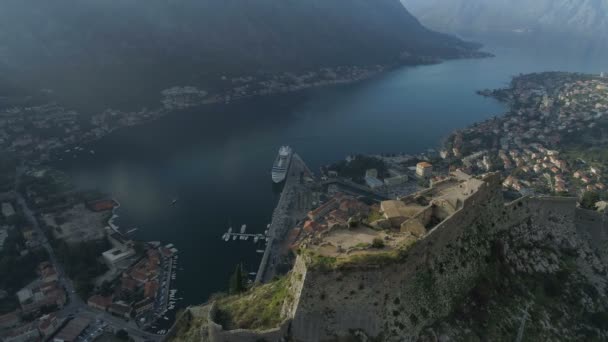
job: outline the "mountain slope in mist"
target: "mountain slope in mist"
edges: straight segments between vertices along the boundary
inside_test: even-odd
[[[562,35],[567,38],[597,39],[604,43],[608,42],[608,1],[604,0],[402,0],[405,6],[410,10],[420,19],[422,23],[434,29],[463,34],[522,32],[557,35]]]
[[[187,0],[179,1],[157,0],[5,0],[0,5],[0,63],[21,74],[34,73],[41,77],[67,78],[87,82],[96,77],[104,78],[113,73],[127,74],[144,74],[151,78],[157,72],[163,77],[178,78],[182,75],[218,73],[236,73],[257,70],[279,71],[304,69],[325,66],[387,63],[396,61],[401,54],[406,52],[411,55],[444,58],[458,57],[475,49],[472,45],[450,36],[434,32],[425,28],[396,0]]]

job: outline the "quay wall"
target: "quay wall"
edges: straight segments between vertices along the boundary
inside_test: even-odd
[[[287,178],[279,200],[273,214],[268,234],[269,236],[264,253],[259,266],[256,276],[255,283],[258,284],[262,283],[266,270],[275,242],[275,237],[276,233],[279,229],[278,225],[283,224],[283,222],[276,222],[282,215],[283,208],[287,208],[286,201],[288,200],[287,196],[294,180],[290,172],[294,164],[301,160],[297,154],[294,154],[288,170],[287,171]]]

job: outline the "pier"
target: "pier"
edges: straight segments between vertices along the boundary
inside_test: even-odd
[[[254,238],[255,240],[256,236],[259,240],[257,241],[261,241],[268,238],[263,234],[258,234],[238,233],[225,233],[222,237],[223,240],[227,242],[232,241],[233,237],[237,237],[238,239],[236,240],[247,240],[250,238]]]
[[[267,244],[256,276],[255,283],[263,283],[273,278],[276,273],[276,267],[280,250],[280,246],[288,232],[295,226],[297,221],[305,218],[307,213],[312,207],[311,200],[301,200],[310,196],[301,196],[312,191],[300,182],[302,173],[310,177],[313,176],[303,160],[294,152],[287,174],[284,187],[277,205],[273,213],[272,219],[267,236]]]

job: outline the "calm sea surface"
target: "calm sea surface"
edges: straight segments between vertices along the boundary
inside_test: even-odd
[[[183,306],[205,302],[210,294],[227,289],[229,276],[237,263],[243,263],[248,271],[256,271],[261,255],[255,252],[264,245],[255,246],[252,241],[220,241],[229,224],[237,228],[246,223],[250,232],[263,232],[270,219],[278,195],[272,186],[269,171],[280,145],[291,144],[315,172],[321,166],[354,153],[406,152],[415,153],[436,147],[452,130],[503,113],[504,107],[496,101],[477,96],[475,90],[506,86],[514,74],[554,70],[590,72],[608,71],[607,59],[571,51],[520,50],[488,47],[498,57],[489,59],[452,61],[437,65],[401,69],[358,84],[256,99],[220,106],[210,106],[170,116],[148,124],[119,131],[86,147],[96,151],[96,155],[88,155],[62,162],[58,165],[73,176],[78,185],[88,188],[96,188],[111,194],[122,203],[117,222],[124,228],[138,227],[136,238],[174,243],[180,251],[176,287]],[[173,198],[180,198],[176,206],[169,205]]]

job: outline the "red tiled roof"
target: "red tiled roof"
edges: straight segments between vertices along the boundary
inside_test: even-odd
[[[116,202],[112,200],[102,200],[94,202],[88,204],[90,209],[94,211],[105,211],[113,209],[116,206]]]
[[[112,301],[112,297],[106,297],[99,295],[94,295],[89,298],[87,302],[89,306],[94,306],[102,308],[106,308],[111,305]]]
[[[121,281],[121,287],[122,289],[132,291],[136,289],[138,285],[137,281],[127,277],[123,277]]]
[[[154,281],[149,281],[148,283],[147,281],[144,287],[144,296],[147,297],[156,297],[156,294],[158,290],[159,286],[158,282]]]

